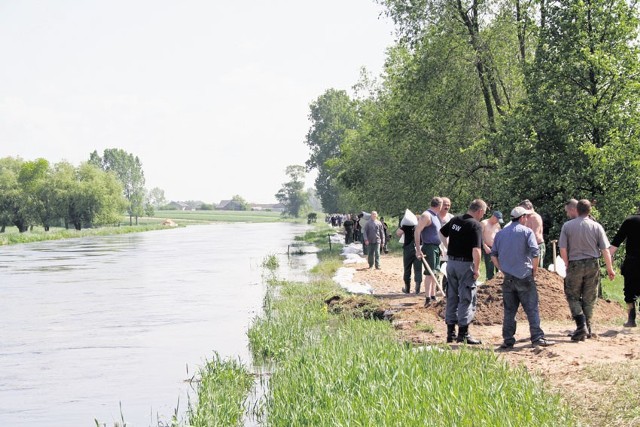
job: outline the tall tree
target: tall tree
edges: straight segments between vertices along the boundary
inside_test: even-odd
[[[128,202],[127,210],[130,220],[130,224],[133,224],[133,217],[138,224],[138,217],[144,215],[145,199],[145,180],[141,162],[138,157],[121,149],[105,149],[102,157],[95,151],[90,154],[89,163],[97,166],[106,171],[110,171],[114,172],[123,185],[123,193]]]
[[[513,118],[509,127],[505,126],[505,141],[510,145],[498,144],[509,151],[509,160],[496,177],[506,184],[505,193],[512,193],[517,182],[529,182],[530,199],[545,206],[555,215],[558,229],[562,218],[562,202],[571,197],[588,198],[598,202],[601,223],[607,227],[615,227],[630,209],[632,204],[640,195],[640,125],[640,72],[638,40],[638,9],[636,3],[623,0],[569,0],[544,3],[544,21],[541,25],[536,57],[527,74],[528,100]]]
[[[357,103],[348,96],[345,90],[328,89],[311,104],[309,118],[312,124],[304,142],[310,147],[310,156],[306,163],[307,168],[319,170],[315,183],[316,190],[325,212],[341,212],[345,207],[340,206],[339,189],[335,179],[336,172],[332,166],[331,160],[341,156],[341,146],[345,141],[349,132],[357,128],[358,122]]]
[[[291,180],[282,185],[282,187],[275,196],[278,201],[286,207],[282,215],[288,215],[297,218],[300,216],[301,211],[307,203],[307,197],[304,189],[305,167],[301,165],[291,165],[286,167],[286,174]]]

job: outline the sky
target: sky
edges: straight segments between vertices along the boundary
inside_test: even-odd
[[[310,153],[304,141],[312,122],[308,121],[309,105],[328,88],[349,90],[358,80],[362,66],[375,76],[382,71],[386,48],[393,44],[393,25],[373,0],[255,0],[233,1],[211,0],[2,0],[0,4],[0,157],[44,158],[53,164],[65,160],[79,166],[96,149],[100,155],[106,148],[120,148],[141,158],[147,188],[162,188],[168,201],[200,200],[213,204],[238,194],[250,203],[275,203],[275,194],[288,179],[284,169],[289,165],[304,164]],[[307,186],[313,186],[314,172],[307,176]]]

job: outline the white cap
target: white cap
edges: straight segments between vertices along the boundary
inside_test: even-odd
[[[510,215],[512,219],[517,219],[524,215],[528,214],[532,214],[534,212],[531,210],[525,209],[525,208],[521,206],[517,206],[519,207],[515,207],[511,212]]]

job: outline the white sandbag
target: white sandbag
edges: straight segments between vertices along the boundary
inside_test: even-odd
[[[417,226],[418,224],[418,219],[415,214],[408,209],[406,209],[403,217],[400,224],[402,226]]]
[[[341,253],[342,256],[346,256],[348,254],[362,254],[363,252],[361,243],[351,243],[351,244],[344,246],[343,247]]]
[[[346,290],[351,293],[358,294],[373,294],[373,289],[370,284],[365,282],[361,283],[353,282],[353,278],[355,271],[353,268],[343,267],[337,270],[335,276],[334,274],[333,280],[340,286]]]
[[[566,279],[566,266],[564,262],[560,256],[557,256],[555,262],[555,270],[558,275],[564,279],[565,277]]]
[[[342,264],[355,264],[364,263],[368,262],[366,258],[364,258],[358,254],[352,253],[344,255],[345,259]]]
[[[360,217],[359,223],[363,230],[367,222],[371,217],[371,214],[363,211],[362,213],[363,215],[361,219]]]
[[[399,239],[399,243],[400,243],[404,244],[405,240],[405,237],[403,233],[402,235]]]

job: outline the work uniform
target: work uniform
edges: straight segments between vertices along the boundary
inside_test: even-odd
[[[429,209],[425,212],[431,216],[431,224],[428,226],[423,228],[420,234],[421,242],[421,250],[425,260],[434,272],[440,271],[440,245],[441,241],[439,235],[441,225],[439,217]],[[430,275],[428,269],[425,269],[424,274],[426,275]]]
[[[574,319],[578,316],[584,315],[589,326],[597,299],[600,282],[600,271],[599,260],[602,250],[609,249],[609,242],[602,226],[589,217],[580,216],[564,223],[561,230],[558,246],[567,250],[568,260],[567,272],[565,280],[565,294],[572,315]]]
[[[440,229],[441,234],[449,239],[448,250],[447,275],[448,283],[446,299],[446,307],[445,322],[449,325],[457,324],[462,327],[466,327],[473,321],[475,314],[477,293],[476,282],[473,276],[473,264],[472,249],[477,248],[482,248],[482,225],[468,213],[463,215],[454,217]]]

